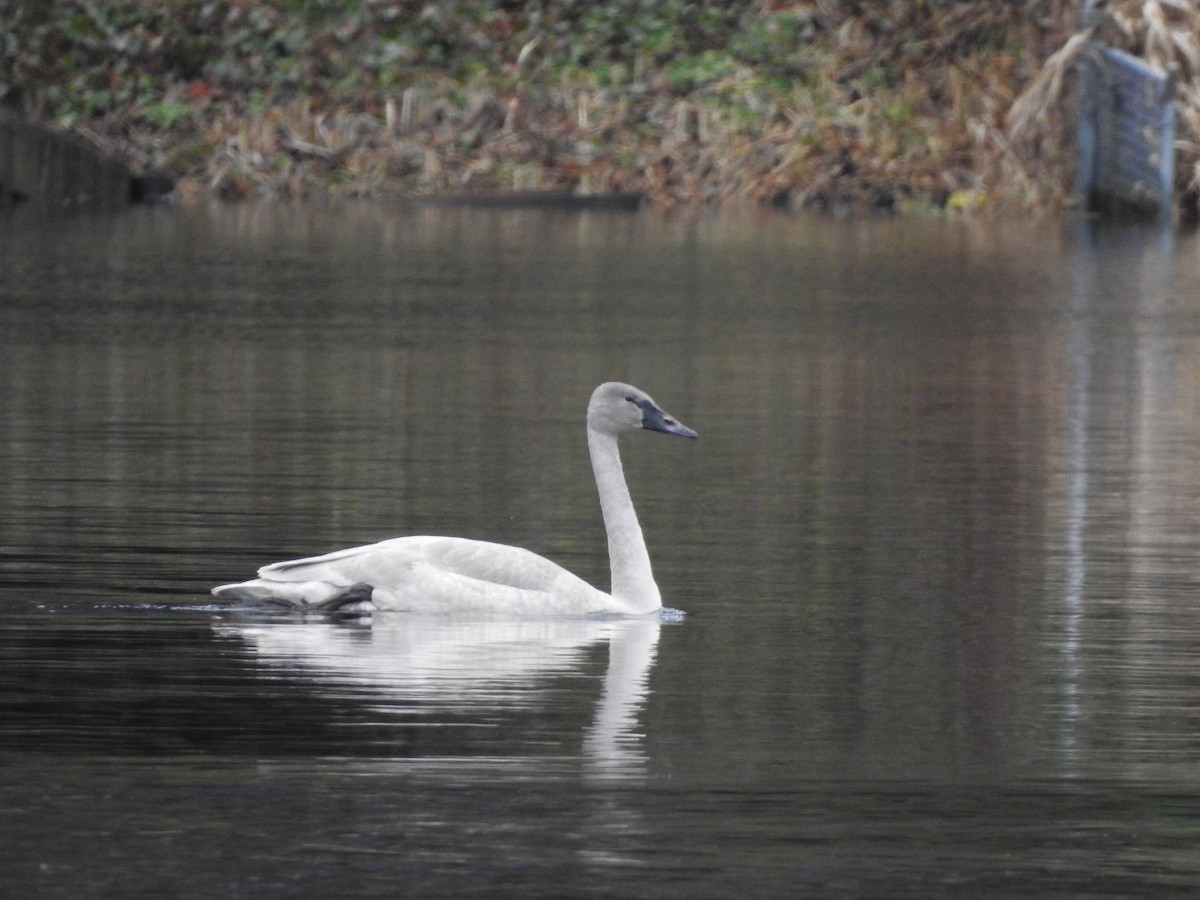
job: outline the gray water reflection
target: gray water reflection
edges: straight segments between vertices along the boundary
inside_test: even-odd
[[[658,620],[546,619],[525,621],[377,615],[373,621],[346,623],[311,621],[222,622],[215,627],[221,636],[236,636],[247,643],[260,661],[287,673],[315,675],[323,694],[353,698],[370,710],[391,717],[424,719],[432,727],[453,727],[436,714],[445,710],[474,722],[503,710],[541,711],[554,698],[542,689],[547,677],[578,673],[595,647],[605,647],[608,658],[594,716],[582,739],[584,773],[601,778],[626,778],[644,774],[645,758],[637,717],[644,702],[661,627]],[[554,766],[553,758],[518,756],[513,760],[540,773]],[[422,755],[422,766],[448,762],[428,753]]]
[[[106,220],[0,221],[0,750],[6,886],[25,895],[207,894],[492,896],[910,896],[1186,893],[1200,876],[1195,837],[1200,756],[1200,528],[1200,256],[1197,238],[1087,225],[811,221],[772,216],[570,215],[358,208],[143,210]],[[406,533],[449,533],[527,546],[603,585],[605,551],[580,422],[592,386],[613,376],[640,383],[704,435],[693,447],[629,439],[624,462],[666,601],[689,615],[652,635],[595,622],[510,639],[394,618],[362,625],[254,621],[211,606],[206,589],[276,560]],[[441,646],[447,670],[430,681],[426,654]]]

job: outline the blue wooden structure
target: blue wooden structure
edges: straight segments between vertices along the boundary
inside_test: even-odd
[[[1117,49],[1100,47],[1087,55],[1082,72],[1078,146],[1079,158],[1077,188],[1089,209],[1112,212],[1129,212],[1166,218],[1171,214],[1174,176],[1175,71],[1159,71],[1138,58]]]

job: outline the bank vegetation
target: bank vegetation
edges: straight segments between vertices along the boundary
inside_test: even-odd
[[[1111,0],[1097,20],[1082,30],[1075,0],[738,0],[722,5],[686,0],[561,0],[554,2],[455,0],[163,0],[10,0],[0,3],[0,97],[26,114],[84,135],[142,169],[167,172],[188,191],[234,197],[561,190],[577,193],[640,192],[660,203],[743,201],[798,207],[911,211],[978,208],[1055,209],[1071,202],[1074,73],[1092,35],[1180,72],[1178,193],[1195,198],[1200,145],[1200,0]]]

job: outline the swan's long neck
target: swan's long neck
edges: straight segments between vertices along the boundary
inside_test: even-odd
[[[597,431],[588,427],[588,444],[608,539],[611,575],[611,595],[631,614],[650,613],[662,607],[660,593],[653,577],[649,556],[625,479],[615,435]]]

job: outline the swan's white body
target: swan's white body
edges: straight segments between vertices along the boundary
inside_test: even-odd
[[[318,556],[272,564],[259,569],[257,579],[213,588],[216,597],[253,603],[272,603],[294,608],[329,610],[352,606],[365,609],[449,613],[476,613],[514,615],[649,614],[661,609],[661,598],[621,465],[616,435],[624,431],[647,429],[694,438],[697,434],[665,413],[647,394],[629,385],[609,381],[593,391],[587,414],[588,445],[608,538],[612,584],[611,594],[598,590],[555,563],[522,548],[462,538],[420,536],[402,537]]]

